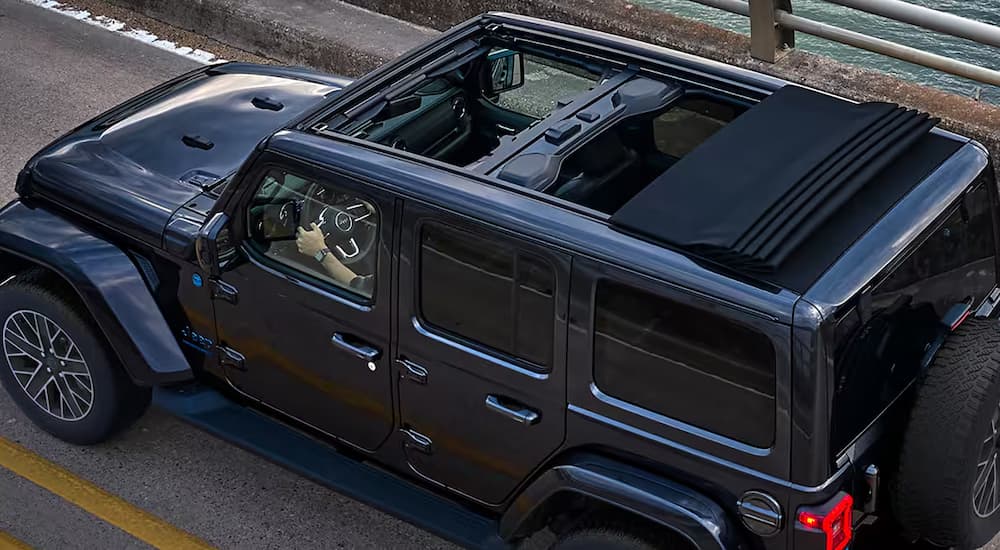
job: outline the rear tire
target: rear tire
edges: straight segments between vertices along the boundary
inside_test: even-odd
[[[979,547],[990,541],[1000,528],[1000,391],[1000,323],[994,320],[970,318],[948,337],[931,366],[921,375],[903,440],[898,470],[893,483],[892,506],[898,521],[909,536],[923,538],[937,545],[962,549]]]
[[[0,328],[3,336],[0,340],[0,382],[23,413],[41,428],[61,440],[80,445],[94,444],[105,440],[132,424],[149,406],[152,389],[138,387],[128,378],[89,315],[73,294],[64,291],[61,280],[35,270],[22,274],[0,287]]]

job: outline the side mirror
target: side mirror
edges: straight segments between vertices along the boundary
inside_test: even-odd
[[[229,242],[229,217],[225,214],[220,212],[213,215],[210,219],[200,230],[195,245],[196,254],[199,265],[203,271],[211,277],[217,277],[220,273],[220,251],[231,246]]]
[[[490,95],[494,95],[520,87],[524,82],[524,67],[522,54],[512,50],[504,49],[490,53],[488,57],[489,78],[488,83]]]
[[[264,204],[251,207],[249,218],[249,232],[252,239],[260,243],[267,243],[276,241],[293,240],[296,236],[296,232],[301,216],[302,202],[297,200],[289,200],[278,204]]]

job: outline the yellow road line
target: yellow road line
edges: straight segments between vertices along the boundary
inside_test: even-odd
[[[31,550],[30,546],[8,534],[0,530],[0,550]]]
[[[28,480],[101,519],[115,526],[136,538],[156,548],[184,549],[199,550],[212,548],[208,543],[180,529],[77,476],[65,469],[12,442],[0,437],[0,466]]]

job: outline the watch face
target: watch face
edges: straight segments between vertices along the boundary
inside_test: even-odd
[[[322,249],[315,254],[314,257],[317,262],[322,262],[328,252],[329,252],[328,249]]]

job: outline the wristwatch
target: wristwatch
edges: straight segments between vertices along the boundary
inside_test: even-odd
[[[326,256],[332,252],[327,246],[317,252],[314,256],[316,261],[322,263]]]

